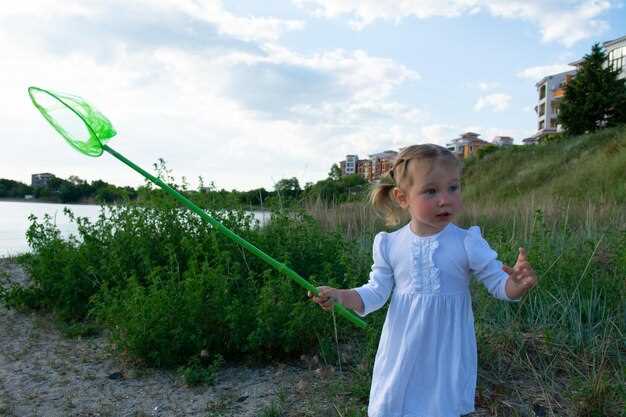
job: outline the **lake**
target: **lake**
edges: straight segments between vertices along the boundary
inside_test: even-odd
[[[45,214],[49,214],[60,230],[63,236],[66,237],[77,232],[76,224],[70,222],[69,218],[63,213],[63,208],[68,207],[76,216],[85,217],[95,221],[102,207],[95,205],[81,205],[23,202],[0,202],[0,258],[30,251],[26,239],[26,232],[30,224],[28,218],[31,213],[37,216],[40,221]],[[269,212],[254,211],[254,216],[263,224],[269,219]]]

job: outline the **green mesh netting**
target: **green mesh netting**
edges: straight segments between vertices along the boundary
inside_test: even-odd
[[[55,93],[36,87],[30,87],[28,91],[34,105],[54,128],[58,132],[76,149],[89,156],[98,157],[103,153],[102,145],[112,138],[117,133],[110,122],[106,117],[80,97],[67,94]]]

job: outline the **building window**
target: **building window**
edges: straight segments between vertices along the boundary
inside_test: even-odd
[[[542,119],[539,123],[539,130],[543,130],[545,125],[545,121],[543,120]]]
[[[547,85],[545,84],[540,87],[539,95],[539,99],[541,100],[544,99],[546,95],[546,91]]]
[[[557,124],[557,120],[556,118],[552,118],[550,121],[550,128],[556,128]]]
[[[545,113],[545,103],[541,105],[540,104],[539,111],[539,115],[540,117],[544,115]]]
[[[624,47],[617,48],[609,52],[608,57],[609,64],[612,69],[615,70],[621,71],[624,66],[625,61],[626,57],[626,46]]]

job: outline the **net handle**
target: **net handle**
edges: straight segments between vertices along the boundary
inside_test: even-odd
[[[159,178],[152,175],[123,156],[106,144],[102,144],[102,149],[110,154],[157,185],[181,203],[194,212],[207,222],[224,234],[229,238],[245,248],[280,272],[282,272],[298,284],[314,294],[319,295],[317,288],[285,264],[278,261],[267,254],[226,227],[168,184],[164,182]],[[341,304],[335,302],[334,307],[335,311],[350,321],[358,327],[363,328],[367,328],[367,323],[358,317]]]

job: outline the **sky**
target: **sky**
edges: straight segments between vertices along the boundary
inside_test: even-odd
[[[34,86],[81,96],[110,119],[118,134],[108,145],[150,172],[161,157],[179,183],[184,177],[191,187],[212,183],[218,188],[245,190],[264,187],[270,191],[279,179],[297,177],[301,185],[326,178],[331,166],[353,153],[361,157],[418,143],[445,144],[469,130],[490,141],[497,135],[513,136],[516,144],[536,132],[536,83],[544,76],[568,70],[568,64],[588,54],[592,45],[626,35],[626,8],[623,0],[402,0],[273,0],[257,1],[161,0],[109,1],[77,0],[8,0],[0,10],[0,89],[4,94],[0,110],[0,176],[30,184],[31,173],[50,172],[63,179],[74,175],[89,181],[100,179],[119,186],[142,186],[144,179],[107,153],[99,158],[85,157],[68,146],[31,105],[26,88]]]

